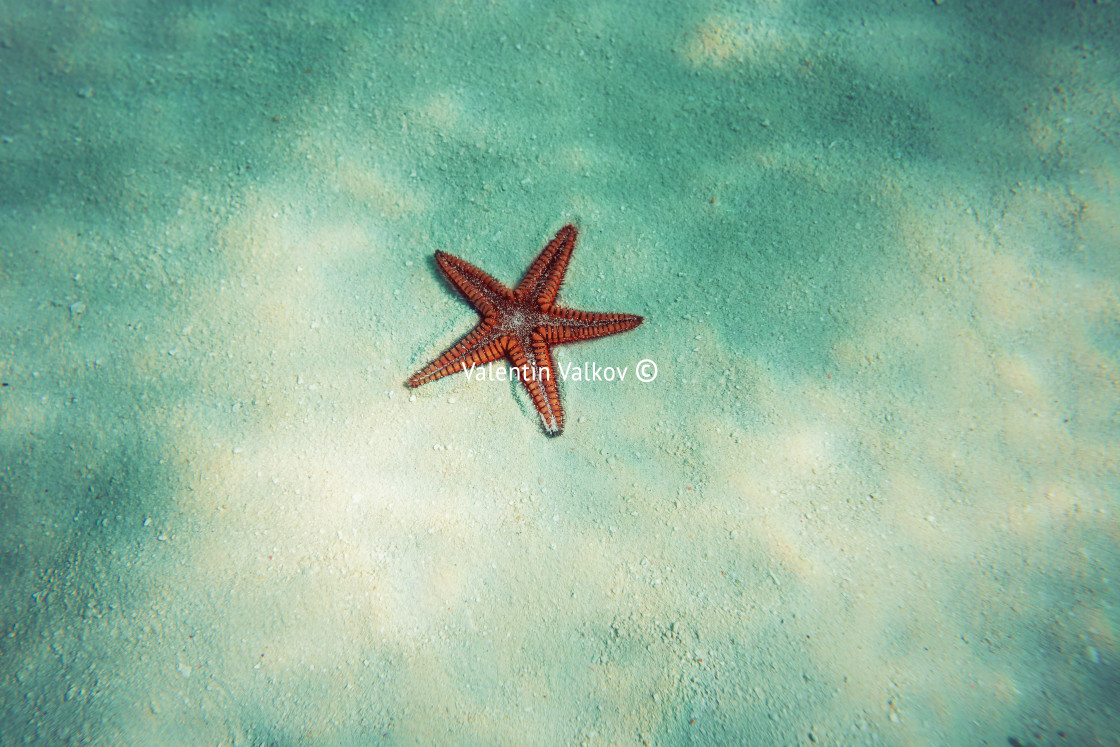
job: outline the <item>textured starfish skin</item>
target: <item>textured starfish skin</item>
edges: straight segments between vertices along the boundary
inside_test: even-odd
[[[563,308],[557,304],[557,296],[576,242],[577,228],[568,224],[547,244],[518,285],[511,290],[480,269],[445,252],[437,251],[435,257],[442,272],[482,317],[478,325],[458,342],[408,380],[408,385],[415,388],[429,382],[507,357],[522,373],[520,378],[540,415],[545,433],[550,436],[558,436],[563,430],[563,417],[550,345],[594,339],[630,330],[642,323],[643,317],[628,314],[596,313]]]

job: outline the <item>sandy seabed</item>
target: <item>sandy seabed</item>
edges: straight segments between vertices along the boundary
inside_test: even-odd
[[[1120,11],[1115,3],[1004,2],[508,3],[0,3],[0,743],[139,745],[598,744],[1073,745],[1120,744],[1117,587],[1120,422]],[[646,323],[628,334],[556,349],[558,366],[659,367],[655,381],[562,381],[566,433],[549,440],[518,383],[452,377],[409,391],[404,380],[473,326],[477,317],[439,275],[431,255],[442,248],[513,284],[555,231],[570,220],[582,231],[560,298],[575,308],[643,314]]]

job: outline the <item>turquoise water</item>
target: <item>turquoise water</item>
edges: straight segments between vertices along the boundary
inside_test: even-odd
[[[1116,735],[1120,355],[1119,14],[1114,4],[944,3],[478,3],[6,3],[0,9],[0,742],[7,744],[947,744],[1115,744]],[[448,250],[511,286],[563,224],[581,229],[560,297],[573,308],[641,314],[646,322],[626,334],[556,349],[558,366],[658,367],[655,381],[561,381],[565,434],[547,439],[531,402],[516,382],[451,377],[411,391],[404,381],[476,324],[477,316],[439,275],[433,252]]]

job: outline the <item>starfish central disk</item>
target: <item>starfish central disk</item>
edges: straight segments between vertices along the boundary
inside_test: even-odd
[[[438,251],[435,256],[439,269],[482,317],[477,326],[454,345],[408,380],[409,387],[415,387],[504,358],[524,373],[519,377],[540,415],[545,434],[558,436],[563,430],[563,415],[550,346],[560,344],[594,339],[630,330],[642,323],[642,317],[628,314],[586,312],[562,307],[556,301],[576,240],[576,226],[567,225],[545,246],[516,288],[511,290],[480,269],[446,252]]]

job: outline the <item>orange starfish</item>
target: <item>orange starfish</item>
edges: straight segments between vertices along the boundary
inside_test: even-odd
[[[463,260],[441,251],[435,252],[436,261],[444,274],[482,317],[477,326],[452,347],[409,379],[408,386],[414,387],[507,357],[516,368],[513,373],[523,383],[540,415],[545,433],[552,437],[562,433],[563,419],[550,345],[594,339],[630,330],[642,323],[643,317],[628,314],[596,313],[563,308],[555,302],[577,239],[577,227],[566,224],[544,248],[515,289],[511,290],[488,274]]]

